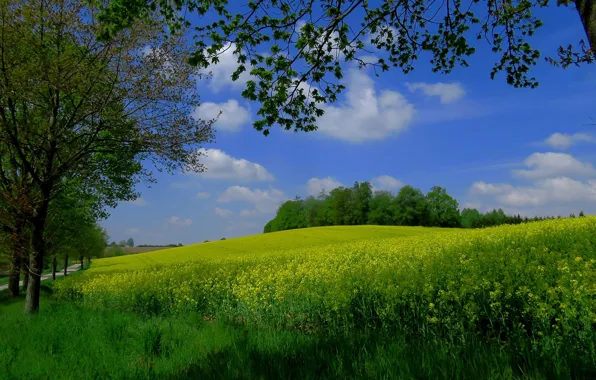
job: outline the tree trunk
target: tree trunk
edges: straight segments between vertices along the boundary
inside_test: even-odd
[[[8,292],[10,297],[15,297],[19,296],[20,291],[19,287],[21,270],[21,266],[23,263],[25,249],[24,244],[24,223],[21,221],[16,221],[15,225],[10,238],[11,247],[10,248],[10,269],[8,285]]]
[[[84,256],[81,255],[80,258],[80,266],[81,272],[84,268]]]
[[[64,269],[64,276],[68,275],[67,274],[68,260],[68,255],[65,256]]]
[[[8,291],[9,297],[15,297],[19,296],[20,270],[21,272],[21,260],[22,258],[20,250],[13,250],[10,254],[10,270],[8,282]]]
[[[39,208],[36,216],[32,222],[32,249],[30,255],[29,278],[25,306],[24,310],[26,314],[30,314],[38,312],[39,308],[41,284],[41,275],[43,268],[45,249],[45,243],[44,239],[45,225],[49,202],[49,194],[44,194],[44,200]]]
[[[52,280],[55,280],[56,278],[57,260],[55,255],[52,259]]]
[[[575,0],[575,4],[578,11],[580,17],[592,51],[596,51],[596,5],[593,0]]]
[[[28,285],[29,279],[29,273],[28,269],[29,261],[29,257],[28,255],[24,255],[22,259],[22,263],[23,263],[22,267],[23,279],[23,289],[26,291]]]

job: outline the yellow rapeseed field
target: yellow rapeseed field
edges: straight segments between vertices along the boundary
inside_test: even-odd
[[[97,260],[86,274],[56,284],[58,294],[92,306],[159,313],[196,311],[208,318],[233,320],[256,326],[264,325],[312,331],[350,331],[355,328],[381,328],[395,326],[428,338],[439,335],[456,340],[473,333],[496,341],[528,340],[543,352],[566,343],[590,356],[595,356],[596,296],[596,218],[586,217],[476,230],[449,230],[413,229],[394,227],[337,227],[300,230],[192,246],[131,256]]]
[[[267,234],[249,236],[220,241],[216,241],[134,255],[130,255],[108,258],[95,261],[89,273],[103,273],[135,269],[152,268],[163,265],[168,265],[193,261],[199,261],[209,258],[220,259],[225,257],[255,255],[262,257],[268,253],[291,248],[304,248],[341,242],[373,240],[384,238],[421,235],[448,230],[435,228],[376,226],[334,226],[284,231]]]

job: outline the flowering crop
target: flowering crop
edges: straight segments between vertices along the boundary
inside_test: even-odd
[[[396,227],[350,227],[352,237],[360,229],[381,231],[386,236],[372,240],[370,233],[346,242],[338,242],[332,237],[337,228],[290,231],[278,234],[288,248],[295,243],[303,247],[282,249],[282,242],[268,250],[266,235],[251,238],[254,245],[246,244],[241,252],[233,252],[233,240],[184,248],[196,251],[193,258],[186,252],[187,262],[176,256],[182,248],[96,261],[93,268],[83,275],[56,284],[58,296],[74,298],[90,305],[141,311],[174,312],[198,311],[206,317],[233,320],[257,326],[265,325],[309,331],[348,332],[355,328],[380,328],[396,326],[426,338],[440,336],[463,340],[469,331],[491,340],[509,342],[520,338],[545,353],[551,353],[566,346],[596,358],[596,217],[557,220],[477,230],[450,230],[438,232],[428,229],[412,229]],[[318,236],[328,235],[333,244],[305,244],[300,241],[315,230]],[[404,237],[386,237],[391,229]],[[259,250],[258,240],[263,238],[263,249]]]

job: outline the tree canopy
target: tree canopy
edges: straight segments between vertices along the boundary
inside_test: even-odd
[[[238,65],[232,77],[236,81],[244,72],[251,75],[242,94],[247,99],[260,102],[259,117],[253,127],[267,135],[272,126],[279,125],[286,129],[309,131],[316,130],[316,119],[324,112],[319,104],[335,101],[344,87],[340,82],[345,71],[344,62],[355,62],[361,67],[372,66],[376,72],[395,68],[407,73],[414,69],[418,60],[428,57],[433,72],[449,73],[456,67],[468,67],[469,58],[476,50],[473,40],[487,44],[498,57],[490,73],[491,78],[504,71],[507,83],[516,87],[536,87],[539,81],[530,72],[543,54],[532,46],[532,37],[544,23],[535,15],[544,7],[575,8],[586,33],[587,41],[571,41],[566,45],[552,48],[547,59],[550,63],[564,67],[593,62],[596,43],[596,7],[590,0],[468,0],[449,0],[440,2],[420,0],[371,1],[361,0],[253,0],[234,6],[229,0],[112,0],[100,16],[105,26],[101,36],[106,39],[133,24],[135,20],[163,17],[169,22],[169,31],[192,25],[194,44],[190,63],[202,68],[218,63],[220,56],[231,49],[236,56]],[[188,20],[197,15],[199,24]]]
[[[340,187],[316,197],[310,196],[303,200],[299,198],[285,202],[278,209],[275,217],[264,226],[264,233],[301,228],[340,225],[383,225],[461,228],[478,228],[491,227],[506,224],[515,224],[552,218],[544,217],[523,218],[519,215],[506,215],[503,209],[481,212],[476,209],[465,208],[460,212],[458,202],[447,193],[446,189],[434,185],[427,194],[409,185],[404,186],[395,194],[389,191],[378,190],[373,193],[369,182],[356,182],[352,188]]]

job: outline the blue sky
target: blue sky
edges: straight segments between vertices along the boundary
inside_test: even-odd
[[[308,134],[287,132],[275,128],[268,138],[251,128],[258,105],[246,102],[240,95],[243,83],[232,82],[230,76],[234,61],[224,57],[219,65],[212,67],[213,78],[199,80],[197,87],[203,104],[196,112],[197,116],[210,117],[222,109],[223,114],[216,124],[216,142],[205,147],[207,172],[200,174],[157,175],[158,183],[149,188],[140,185],[141,199],[120,204],[102,224],[115,242],[132,236],[137,244],[191,243],[263,232],[263,225],[273,217],[276,207],[284,200],[359,181],[371,181],[376,188],[396,191],[405,183],[427,191],[434,185],[442,186],[464,206],[472,206],[483,210],[500,207],[508,212],[529,215],[543,214],[596,213],[596,139],[595,126],[588,125],[596,115],[591,107],[595,94],[596,72],[593,67],[559,69],[541,61],[533,72],[540,82],[538,89],[516,89],[507,85],[503,76],[490,80],[489,73],[497,57],[480,44],[467,69],[459,68],[449,76],[433,74],[422,59],[413,73],[406,75],[396,70],[375,77],[371,71],[346,67],[346,88],[338,103],[326,106],[326,114],[319,121],[319,130]],[[557,46],[585,38],[578,16],[573,9],[552,7],[539,12],[545,24],[533,41],[546,54],[553,54]]]

